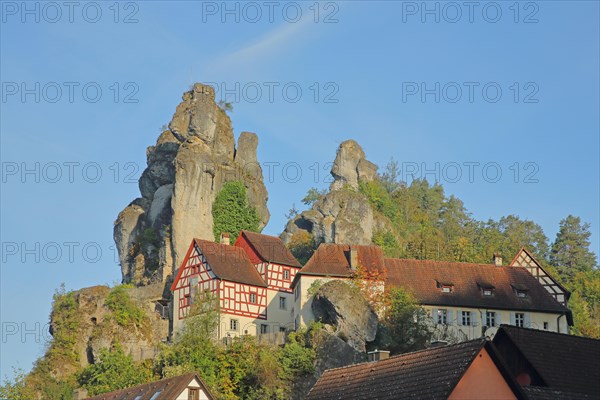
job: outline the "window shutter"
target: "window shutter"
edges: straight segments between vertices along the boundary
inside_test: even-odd
[[[524,313],[524,326],[527,328],[531,328],[531,318],[530,313]]]
[[[478,326],[477,322],[478,320],[478,312],[476,311],[472,311],[470,312],[471,316],[471,325],[474,326]]]
[[[453,311],[451,310],[447,310],[447,324],[449,325],[453,324]]]
[[[438,319],[437,310],[436,308],[432,308],[432,312],[431,310],[432,316],[432,320],[434,325],[436,325],[438,323]]]
[[[515,314],[514,312],[510,312],[510,325],[515,325]]]
[[[498,310],[495,314],[496,327],[497,326],[498,326],[502,323],[501,318],[501,312],[499,311]]]

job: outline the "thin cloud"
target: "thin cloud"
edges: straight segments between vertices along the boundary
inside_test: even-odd
[[[286,23],[268,32],[258,39],[229,54],[223,56],[214,61],[211,66],[213,68],[223,68],[230,65],[240,66],[240,62],[248,63],[249,60],[260,60],[279,53],[284,49],[290,47],[290,43],[299,37],[300,35],[311,22],[310,16],[306,16],[296,23]]]

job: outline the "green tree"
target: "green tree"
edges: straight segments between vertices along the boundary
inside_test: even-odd
[[[138,364],[134,363],[132,357],[125,354],[121,346],[117,346],[111,350],[106,348],[101,349],[96,363],[90,365],[83,369],[78,376],[78,383],[87,390],[89,395],[95,395],[111,391],[138,385],[151,381],[153,377],[151,369],[143,364]]]
[[[384,314],[381,320],[376,339],[376,345],[380,348],[389,350],[392,354],[403,353],[423,349],[429,343],[432,336],[432,331],[429,322],[429,317],[425,309],[419,305],[411,294],[400,288],[392,288],[387,292],[388,299]]]
[[[0,388],[0,399],[21,400],[30,400],[36,397],[36,393],[27,383],[26,379],[27,377],[23,370],[13,368],[13,373],[14,377],[11,379],[5,378],[2,385]]]
[[[325,189],[321,190],[317,190],[319,189],[312,187],[314,188],[310,188],[305,196],[302,200],[302,202],[306,205],[310,206],[314,203],[319,200],[325,195],[327,191]]]
[[[247,230],[259,232],[260,217],[255,208],[248,202],[247,191],[243,183],[239,181],[226,182],[217,195],[212,207],[213,223],[213,232],[215,240],[219,240],[221,233],[228,233],[232,241],[236,240],[241,230]]]
[[[384,187],[388,192],[388,193],[392,193],[404,186],[405,186],[405,183],[401,181],[400,177],[401,175],[401,171],[398,162],[392,158],[386,165],[384,172],[380,176],[380,180]]]
[[[294,233],[287,245],[288,248],[294,257],[303,265],[305,264],[312,255],[318,246],[315,240],[313,235],[303,230],[299,230],[298,232]]]
[[[589,231],[590,223],[582,223],[581,218],[570,215],[560,222],[560,227],[555,240],[552,245],[550,256],[551,264],[555,266],[561,273],[567,277],[573,277],[576,272],[585,271],[590,271],[597,267],[596,255],[589,249],[591,232]]]

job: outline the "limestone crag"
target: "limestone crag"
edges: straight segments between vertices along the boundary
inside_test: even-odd
[[[192,238],[213,240],[212,205],[216,195],[227,181],[241,180],[247,188],[249,201],[257,210],[261,218],[260,228],[266,225],[270,217],[267,207],[268,194],[263,181],[262,169],[257,161],[258,136],[249,132],[241,132],[236,146],[230,118],[215,102],[215,95],[212,87],[196,83],[191,91],[184,93],[182,102],[178,105],[167,130],[160,135],[155,145],[147,148],[147,167],[142,174],[139,181],[141,197],[134,200],[119,214],[114,227],[114,237],[119,255],[123,282],[133,283],[137,285],[168,281],[181,262]]]
[[[337,335],[353,349],[363,354],[366,350],[366,344],[375,340],[377,331],[378,319],[376,313],[367,301],[356,293],[356,289],[351,287],[345,282],[335,280],[326,283],[318,289],[311,306],[315,319],[325,324],[333,326]]]
[[[317,243],[337,243],[344,244],[348,243],[366,245],[371,244],[373,233],[379,225],[384,223],[379,216],[374,215],[372,208],[365,196],[358,191],[359,183],[373,180],[376,176],[377,166],[366,159],[364,152],[358,143],[353,140],[348,140],[340,144],[331,171],[334,180],[330,186],[330,191],[313,204],[311,209],[303,212],[290,220],[281,236],[283,242],[288,243],[297,232],[304,231],[310,233]]]

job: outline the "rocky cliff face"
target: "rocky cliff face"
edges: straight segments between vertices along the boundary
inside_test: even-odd
[[[268,224],[269,214],[266,203],[268,195],[256,154],[258,139],[255,133],[241,132],[236,148],[230,118],[215,102],[215,95],[212,87],[196,84],[193,89],[185,93],[167,129],[159,137],[155,145],[147,148],[147,166],[139,181],[141,196],[128,205],[119,215],[114,226],[114,236],[120,259],[123,281],[140,285],[168,280],[180,264],[193,237],[213,240],[212,205],[216,195],[227,181],[241,180],[246,186],[250,203],[256,208],[261,218],[261,228]]]
[[[301,231],[305,231],[311,234],[316,242],[348,244],[348,243],[366,245],[371,244],[373,233],[378,226],[384,223],[378,216],[374,215],[372,208],[365,196],[358,191],[359,183],[373,180],[376,176],[377,166],[366,159],[364,152],[358,143],[353,140],[349,140],[340,144],[331,172],[334,179],[327,194],[315,202],[310,210],[305,211],[290,220],[281,236],[283,242],[288,243],[295,234]]]

